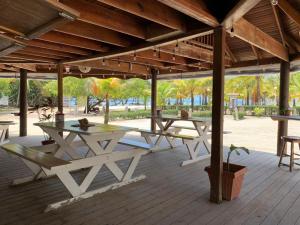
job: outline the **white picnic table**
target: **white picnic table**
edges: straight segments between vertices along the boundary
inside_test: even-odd
[[[12,121],[0,121],[0,145],[2,145],[7,143],[10,141],[7,139],[9,127],[10,125],[14,125],[15,123]]]
[[[196,130],[198,135],[191,139],[187,138],[183,135],[177,137],[182,137],[183,144],[185,144],[190,155],[190,159],[182,162],[182,166],[190,164],[210,157],[210,152],[211,148],[208,139],[208,132],[211,125],[211,120],[207,118],[193,117],[185,118],[174,116],[163,115],[161,116],[156,116],[152,117],[157,125],[161,134],[155,142],[151,139],[151,135],[144,135],[147,143],[158,146],[160,143],[164,136],[172,148],[176,147],[175,140],[172,136],[164,135],[166,133],[173,133],[178,135],[178,130],[172,128],[173,124],[178,121],[182,121],[191,122],[193,126],[194,130]],[[203,145],[206,150],[207,154],[203,155],[199,155],[201,145]],[[180,128],[180,126],[173,126],[176,128]],[[182,129],[186,129],[185,127],[181,127]],[[176,137],[176,135],[173,136]]]
[[[59,122],[35,123],[34,125],[38,126],[52,138],[56,143],[49,146],[41,146],[38,148],[40,151],[49,153],[59,159],[68,159],[69,164],[59,166],[55,168],[49,169],[44,168],[31,161],[23,159],[24,163],[30,168],[34,175],[26,178],[22,178],[14,181],[14,185],[52,176],[56,174],[72,196],[71,198],[55,203],[48,205],[46,211],[58,208],[62,206],[82,199],[91,197],[96,194],[121,187],[130,183],[145,179],[144,175],[131,178],[142,156],[147,153],[144,149],[134,149],[123,151],[115,151],[115,148],[121,138],[128,132],[137,129],[128,127],[95,123],[91,124],[91,126],[84,129],[79,127],[78,121],[65,121]],[[116,177],[117,182],[95,190],[87,191],[90,185],[103,166],[105,166]],[[80,155],[72,145],[72,143],[77,136],[82,140],[89,150],[84,156]],[[91,168],[80,184],[77,183],[70,172],[86,168]],[[130,159],[129,165],[124,173],[115,162],[126,159]],[[69,133],[63,137],[62,132]]]

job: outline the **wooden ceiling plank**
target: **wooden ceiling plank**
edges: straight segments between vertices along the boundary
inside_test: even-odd
[[[119,33],[115,31],[104,28],[91,24],[90,24],[83,22],[78,21],[74,21],[59,27],[55,29],[57,31],[68,34],[97,41],[102,42],[121,47],[127,47],[131,45],[131,42],[126,39],[126,37]]]
[[[75,47],[67,45],[58,44],[40,40],[32,40],[28,42],[27,45],[28,46],[36,47],[45,49],[58,51],[68,53],[85,56],[90,55],[91,53],[90,51]]]
[[[15,29],[11,28],[1,25],[0,26],[0,30],[6,32],[20,36],[24,36],[26,35],[20,32]]]
[[[0,51],[0,57],[2,57],[10,54],[25,47],[25,46],[17,44],[14,44]]]
[[[222,24],[225,28],[226,29],[231,29],[234,22],[236,22],[240,19],[248,12],[260,2],[262,0],[240,0],[235,6],[232,10],[229,11],[222,23]]]
[[[232,51],[231,50],[227,43],[226,42],[225,49],[226,52],[233,62],[234,63],[236,63],[238,61],[236,57]]]
[[[5,63],[5,65],[9,65],[14,67],[19,68],[25,69],[29,71],[36,72],[36,66],[35,64],[19,63]]]
[[[243,40],[248,43],[253,45],[273,55],[284,60],[285,61],[289,61],[289,58],[288,51],[283,45],[273,38],[246,20],[242,18],[233,24],[233,35]]]
[[[19,70],[15,68],[7,65],[0,64],[0,68],[3,70],[12,71],[12,72],[16,72]]]
[[[211,14],[208,11],[205,6],[203,2],[198,0],[157,0],[160,2],[174,9],[191,17],[203,23],[212,27],[215,27],[219,25],[219,23],[215,17]]]
[[[56,60],[43,57],[39,57],[25,54],[15,53],[13,53],[9,55],[12,58],[23,59],[27,60],[31,60],[40,62],[57,63],[59,62]]]
[[[48,33],[38,38],[38,39],[55,43],[67,45],[75,47],[78,47],[91,50],[102,52],[106,52],[110,49],[98,42],[91,40],[66,34],[64,34],[54,31],[52,31]]]
[[[68,53],[58,51],[50,49],[48,49],[37,47],[32,47],[28,46],[23,49],[23,50],[31,52],[35,52],[42,53],[50,55],[57,56],[65,58],[74,58],[76,55]]]
[[[30,51],[22,49],[22,50],[17,51],[16,53],[21,54],[29,55],[32,56],[43,57],[51,59],[60,60],[64,58],[65,57],[57,56],[52,55],[39,52],[34,51]]]
[[[299,27],[300,25],[300,12],[296,9],[286,0],[278,0],[278,5],[282,11],[284,11],[286,15],[290,17]]]
[[[157,23],[176,30],[186,31],[185,22],[182,17],[176,10],[172,9],[161,3],[156,1],[150,0],[142,0],[144,1],[136,0],[98,0],[98,1],[122,10],[138,16],[143,18]]]
[[[59,10],[61,12],[65,13],[71,17],[75,18],[73,19],[80,17],[80,12],[75,9],[68,6],[62,3],[57,0],[43,0],[45,1],[51,6],[57,10]]]
[[[130,16],[120,13],[115,10],[111,10],[107,8],[97,5],[92,4],[88,2],[84,2],[81,0],[64,0],[63,3],[79,11],[80,13],[78,20],[82,21],[102,27],[103,27],[119,32],[143,39],[146,39],[146,26],[141,23],[134,18]]]

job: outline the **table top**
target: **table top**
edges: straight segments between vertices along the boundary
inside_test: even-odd
[[[83,129],[78,126],[79,122],[75,120],[70,121],[52,122],[48,122],[34,123],[35,127],[36,126],[55,129],[59,131],[63,131],[76,133],[88,135],[108,133],[124,132],[139,130],[136,128],[122,126],[105,124],[97,123],[89,123],[95,125]],[[75,125],[76,127],[73,126]]]
[[[300,122],[300,116],[292,116],[278,115],[274,115],[270,117],[272,118],[270,119],[275,120],[299,120]]]
[[[187,119],[176,116],[164,115],[160,116],[154,116],[153,118],[159,118],[165,120],[182,121],[200,122],[209,122],[209,123],[211,122],[211,118],[199,117],[191,117],[187,118]],[[149,117],[151,118],[153,117]]]

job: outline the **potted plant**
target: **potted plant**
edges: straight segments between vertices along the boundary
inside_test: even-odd
[[[247,148],[243,147],[237,147],[233,145],[231,145],[227,156],[227,161],[223,163],[222,184],[222,196],[224,200],[228,200],[229,201],[239,196],[242,187],[244,176],[247,171],[246,167],[241,165],[233,164],[230,163],[230,157],[232,153],[232,152],[236,152],[237,155],[240,155],[239,149],[244,151],[248,154],[250,154],[249,150]],[[210,180],[212,171],[210,166],[206,167],[205,166],[205,171],[208,173]]]
[[[46,104],[45,102],[42,107],[38,106],[36,106],[38,115],[39,117],[39,122],[53,122],[54,118],[54,106],[51,98],[47,98],[46,100]],[[48,135],[44,132],[43,131],[44,135],[44,139],[46,140],[41,141],[42,145],[46,145],[55,143],[55,141]]]

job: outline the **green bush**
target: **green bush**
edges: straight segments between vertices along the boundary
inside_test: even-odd
[[[212,112],[210,111],[200,111],[196,112],[193,112],[192,115],[194,117],[211,117],[212,116]]]
[[[138,110],[136,111],[112,111],[110,114],[110,121],[123,120],[130,120],[146,118],[150,116],[151,115],[151,111],[149,110]]]
[[[254,107],[253,113],[254,111],[254,115],[260,117],[265,115],[265,109],[263,108],[256,107],[255,109]]]
[[[246,114],[245,112],[238,112],[238,116],[238,120],[244,119],[244,118]],[[232,112],[234,113],[232,114],[234,119],[237,119],[236,117],[236,113]]]

